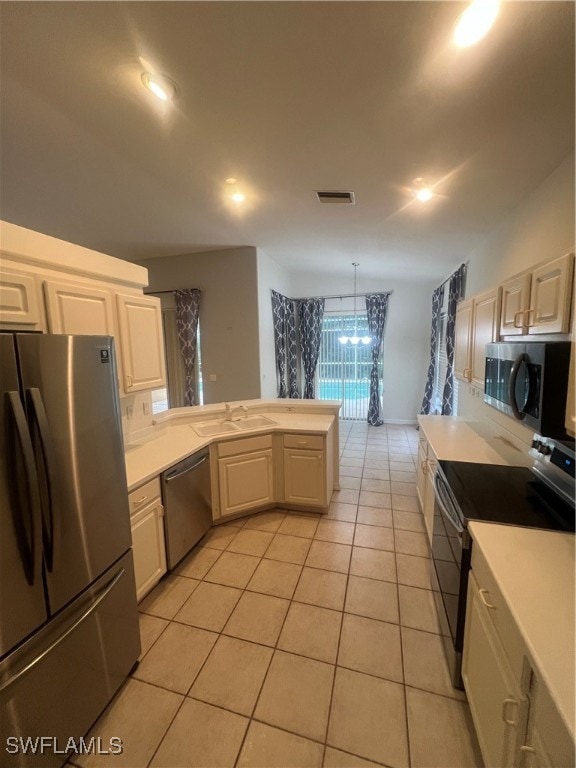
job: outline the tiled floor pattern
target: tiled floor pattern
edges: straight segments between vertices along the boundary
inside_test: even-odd
[[[365,423],[341,423],[341,491],[335,492],[328,516],[294,514],[278,509],[213,528],[191,555],[140,604],[143,660],[96,725],[92,735],[123,738],[125,753],[115,757],[89,756],[76,761],[87,768],[98,765],[179,768],[186,766],[290,767],[305,766],[348,768],[365,766],[457,768],[482,765],[464,696],[451,686],[442,648],[444,628],[439,621],[426,537],[416,499],[415,474],[418,434],[414,429],[395,426],[369,428]]]

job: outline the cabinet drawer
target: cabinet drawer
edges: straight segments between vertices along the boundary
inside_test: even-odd
[[[490,605],[488,612],[498,636],[504,648],[516,679],[520,680],[522,673],[522,660],[526,652],[525,646],[518,628],[487,563],[478,547],[472,547],[472,571],[477,582],[481,600],[486,605]]]
[[[284,445],[286,448],[307,449],[323,450],[324,446],[324,438],[320,435],[296,434],[284,434]]]
[[[130,515],[132,516],[152,502],[160,498],[161,493],[159,477],[155,477],[129,494]]]
[[[239,454],[268,449],[272,448],[272,435],[263,435],[250,438],[245,438],[219,443],[217,448],[218,454],[220,458]]]

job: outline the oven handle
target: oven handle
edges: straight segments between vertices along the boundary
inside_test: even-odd
[[[450,504],[449,497],[450,492],[446,482],[442,475],[437,468],[433,480],[435,496],[441,512],[456,530],[460,537],[464,531],[464,527],[456,509]]]
[[[515,360],[512,367],[509,379],[509,395],[510,405],[514,415],[519,420],[524,420],[527,414],[520,410],[516,401],[515,392],[516,383],[521,365],[529,358],[525,353],[521,353]]]

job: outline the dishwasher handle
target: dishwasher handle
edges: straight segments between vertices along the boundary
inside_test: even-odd
[[[165,474],[164,479],[166,483],[185,475],[190,472],[196,469],[209,459],[209,455],[207,454],[200,459],[196,462],[190,466],[185,467],[185,468],[179,471],[175,471],[170,474]]]

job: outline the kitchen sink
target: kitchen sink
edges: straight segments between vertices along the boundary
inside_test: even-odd
[[[248,417],[232,423],[242,430],[246,430],[273,425],[277,423],[271,419],[265,416],[257,415],[252,417]]]
[[[260,414],[255,416],[232,421],[227,420],[207,422],[195,425],[191,425],[198,435],[203,436],[213,436],[234,433],[240,431],[245,431],[273,425],[278,423],[267,417]]]
[[[213,436],[237,432],[238,428],[235,423],[228,421],[224,421],[220,422],[208,422],[203,424],[191,425],[198,435],[203,436]]]

